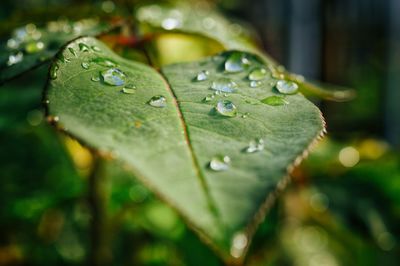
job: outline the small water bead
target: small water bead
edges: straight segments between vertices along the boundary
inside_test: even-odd
[[[7,63],[7,66],[11,66],[21,62],[23,59],[23,53],[21,52],[17,52],[17,53],[9,55]]]
[[[44,44],[45,43],[41,42],[31,41],[33,42],[28,42],[25,46],[25,50],[26,52],[31,54],[32,53],[36,53],[44,49]]]
[[[154,96],[149,100],[148,104],[152,106],[158,108],[162,108],[166,107],[167,103],[167,102],[165,97],[161,95],[156,95],[158,96]]]
[[[279,80],[276,85],[276,88],[280,93],[285,94],[293,94],[297,93],[298,89],[298,85],[296,83],[289,81],[283,80]]]
[[[262,100],[261,101],[261,102],[272,106],[279,106],[289,104],[289,103],[284,97],[280,96],[270,96]]]
[[[90,68],[90,64],[87,62],[82,62],[81,64],[82,68],[87,70],[88,69]]]
[[[120,86],[125,84],[126,79],[126,75],[120,70],[116,68],[110,68],[112,69],[105,70],[101,72],[100,73],[103,79],[104,83],[105,83],[112,86]]]
[[[128,85],[124,87],[123,87],[121,91],[126,94],[134,94],[136,91],[136,87],[133,85]]]
[[[89,52],[90,50],[89,46],[84,43],[79,43],[78,46],[79,46],[79,50],[82,52]]]
[[[229,156],[223,156],[219,155],[212,158],[209,164],[210,169],[214,170],[215,171],[224,171],[228,170],[230,166],[231,160]]]
[[[253,153],[261,151],[264,149],[264,141],[261,139],[256,139],[251,141],[248,146],[245,150],[246,153]]]
[[[72,47],[69,47],[68,49],[71,54],[76,57],[77,55],[75,51]]]
[[[225,71],[231,73],[236,73],[241,72],[246,69],[250,66],[250,62],[243,53],[239,52],[235,52],[231,54],[225,62]]]
[[[63,54],[60,54],[57,56],[59,60],[63,63],[67,63],[70,62],[70,59],[66,58]]]
[[[100,81],[100,77],[96,76],[92,76],[94,77],[91,77],[91,81],[95,82],[99,82]]]
[[[241,115],[242,118],[246,118],[251,114],[248,112],[245,113]]]
[[[261,81],[257,81],[253,80],[254,81],[250,81],[249,85],[251,88],[255,88],[261,86],[262,84],[262,82]]]
[[[203,100],[203,102],[208,102],[212,101],[215,97],[214,94],[210,94],[206,96]]]
[[[235,235],[232,240],[230,252],[231,254],[234,258],[238,258],[242,256],[248,244],[248,238],[245,233],[240,232],[236,234]]]
[[[54,80],[55,79],[57,78],[57,74],[59,67],[57,64],[53,64],[50,69],[50,78]]]
[[[95,46],[91,46],[91,49],[95,52],[101,52],[101,49],[99,47]]]
[[[237,88],[238,87],[236,83],[230,79],[228,78],[218,78],[212,82],[211,89],[222,92],[226,92],[230,93],[234,92]]]
[[[90,61],[93,62],[101,66],[110,67],[116,67],[117,65],[117,63],[110,59],[101,57],[97,57],[99,58],[95,58]]]
[[[231,101],[227,100],[219,100],[215,108],[218,113],[223,116],[228,117],[235,117],[237,114],[237,109],[236,107]]]
[[[197,74],[196,79],[198,81],[203,81],[207,80],[209,75],[209,71],[205,70],[201,71],[201,72]]]
[[[249,75],[248,78],[249,80],[254,81],[259,81],[265,79],[268,73],[266,69],[264,68],[257,68],[253,70],[252,70]]]

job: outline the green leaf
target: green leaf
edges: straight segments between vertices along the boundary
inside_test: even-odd
[[[60,52],[65,56],[70,48],[78,51],[78,56],[65,63],[55,60],[52,68],[56,74],[52,73],[46,94],[48,113],[58,126],[87,145],[102,152],[110,153],[125,163],[137,177],[163,199],[176,208],[190,225],[227,260],[242,259],[257,225],[262,219],[276,196],[276,192],[281,189],[287,181],[288,170],[302,159],[308,148],[324,131],[324,123],[320,111],[300,94],[284,95],[287,105],[273,106],[260,102],[267,97],[279,94],[273,87],[276,82],[267,67],[254,55],[240,52],[246,64],[240,66],[243,70],[236,73],[224,72],[224,64],[228,57],[231,63],[238,58],[238,52],[228,52],[196,62],[170,65],[162,68],[162,75],[146,65],[123,59],[108,49],[105,45],[93,38],[80,38],[71,43]],[[266,68],[266,76],[257,87],[249,87],[248,73],[255,68]],[[213,94],[211,87],[221,88],[229,81],[235,92]],[[99,52],[80,52],[78,48],[81,43],[101,48]],[[207,78],[202,81],[196,81],[197,75],[202,72]],[[134,89],[134,93],[124,93],[124,88]],[[209,162],[214,158],[212,168]],[[231,70],[237,69],[230,65]]]
[[[39,28],[35,25],[31,24],[15,29],[8,41],[0,46],[0,83],[19,75],[47,61],[53,57],[63,45],[77,37],[83,35],[87,35],[92,36],[100,34],[109,28],[106,24],[100,23],[96,20],[92,19],[88,19],[75,22],[71,22],[62,20],[50,22],[43,28]],[[65,55],[66,60],[74,55],[70,53]]]

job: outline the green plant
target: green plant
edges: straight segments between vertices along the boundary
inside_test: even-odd
[[[114,226],[119,226],[118,218],[123,215],[125,200],[112,213],[108,210],[112,200],[107,184],[114,181],[108,169],[115,167],[129,176],[127,186],[135,184],[137,179],[177,210],[187,223],[228,263],[242,263],[253,234],[278,194],[287,185],[289,171],[305,157],[310,147],[324,132],[324,122],[319,110],[299,92],[341,100],[351,96],[349,91],[334,93],[322,90],[296,75],[289,73],[258,49],[248,31],[238,23],[232,23],[208,9],[193,10],[186,6],[175,7],[152,5],[137,8],[134,24],[123,20],[113,24],[105,20],[104,25],[92,20],[74,22],[62,21],[49,22],[45,28],[38,28],[31,24],[16,30],[2,52],[0,81],[5,82],[33,68],[45,65],[49,69],[47,77],[40,69],[32,74],[47,80],[44,90],[43,100],[48,121],[72,138],[77,140],[90,150],[90,173],[83,173],[88,175],[92,238],[90,261],[95,265],[111,261],[109,246]]]

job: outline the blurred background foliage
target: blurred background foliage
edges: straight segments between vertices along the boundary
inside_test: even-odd
[[[192,6],[205,5],[252,25],[251,35],[258,34],[257,42],[278,61],[290,70],[312,79],[353,87],[357,92],[357,98],[349,102],[339,103],[313,99],[323,112],[328,124],[328,136],[314,147],[313,152],[293,173],[292,182],[278,200],[258,230],[245,263],[252,266],[265,265],[327,266],[346,265],[398,265],[400,257],[400,156],[398,151],[400,140],[399,78],[400,20],[395,12],[400,12],[400,6],[396,0],[307,0],[303,1],[287,0],[221,0],[217,1],[192,1]],[[0,183],[0,265],[84,265],[93,254],[92,247],[97,244],[107,256],[110,265],[216,265],[224,264],[207,246],[205,246],[172,209],[161,202],[127,172],[118,162],[106,161],[101,168],[103,179],[95,188],[90,188],[93,165],[93,154],[70,138],[55,131],[45,120],[41,106],[42,89],[45,83],[48,66],[44,65],[0,86]],[[2,0],[0,6],[0,39],[7,40],[11,29],[30,23],[41,25],[51,20],[62,18],[74,20],[93,16],[113,20],[124,17],[132,18],[136,5],[160,2],[127,0],[104,1],[56,0]],[[161,33],[146,48],[155,66],[182,60],[191,60],[222,50],[221,44],[194,34]],[[149,60],[141,48],[133,50],[130,46],[135,32],[125,29],[100,37],[123,56],[145,62]],[[98,194],[102,194],[101,213],[93,212],[93,200]]]

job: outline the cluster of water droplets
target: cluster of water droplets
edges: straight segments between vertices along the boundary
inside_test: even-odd
[[[4,63],[8,66],[12,66],[21,63],[26,55],[33,54],[40,52],[47,48],[50,38],[46,37],[50,34],[70,34],[73,36],[77,36],[87,29],[96,26],[97,22],[96,20],[84,20],[73,23],[65,20],[60,20],[47,23],[46,28],[39,29],[36,25],[31,23],[19,28],[15,29],[6,43],[6,48],[9,53],[7,61]],[[38,60],[44,60],[45,58],[39,56]]]

